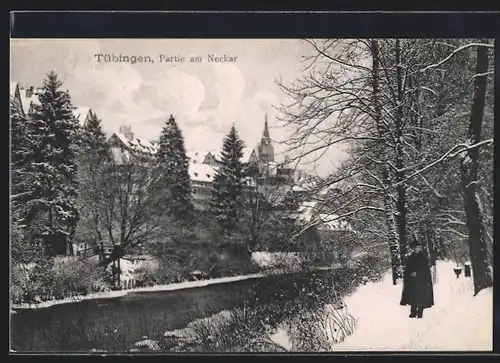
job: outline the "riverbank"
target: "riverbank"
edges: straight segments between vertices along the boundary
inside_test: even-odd
[[[12,304],[10,309],[11,314],[16,312],[16,310],[36,309],[45,308],[57,305],[79,302],[85,300],[118,298],[131,293],[146,292],[152,292],[173,291],[191,288],[205,287],[210,285],[227,283],[251,279],[265,277],[264,273],[215,278],[203,280],[191,281],[146,287],[141,287],[125,290],[109,291],[89,294],[84,296],[76,296],[58,300],[46,301],[38,303],[26,303],[14,305]]]
[[[210,286],[211,285],[228,283],[251,279],[260,278],[271,275],[278,275],[297,272],[297,270],[282,269],[276,270],[268,270],[263,272],[245,275],[232,276],[193,281],[186,281],[178,283],[174,283],[147,287],[138,287],[125,290],[109,291],[89,294],[87,295],[79,295],[58,300],[45,301],[38,303],[11,304],[10,311],[11,314],[16,313],[16,310],[29,310],[45,308],[57,305],[74,303],[86,300],[99,299],[109,299],[121,297],[131,293],[172,291]],[[313,270],[323,271],[341,267],[336,265],[331,267],[317,267]]]

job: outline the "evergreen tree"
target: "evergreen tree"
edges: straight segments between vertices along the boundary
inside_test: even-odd
[[[41,104],[34,106],[28,120],[32,142],[31,175],[33,182],[33,192],[32,197],[28,204],[32,217],[42,214],[46,222],[41,234],[49,252],[54,255],[64,254],[68,252],[68,247],[74,232],[79,216],[76,206],[77,190],[77,169],[75,164],[78,129],[78,123],[73,114],[73,109],[69,93],[60,89],[62,82],[58,80],[57,74],[51,70],[44,82],[42,90],[38,97]]]
[[[11,122],[11,199],[19,208],[23,202],[29,195],[30,186],[27,168],[29,165],[32,152],[32,147],[29,132],[27,118],[22,111],[17,106],[11,99],[11,112],[10,116]],[[22,213],[20,213],[18,217],[22,218]]]
[[[189,162],[186,153],[183,135],[176,122],[175,118],[171,115],[163,128],[159,143],[159,149],[157,153],[157,158],[159,169],[159,187],[162,192],[161,203],[161,209],[166,208],[168,213],[180,219],[186,219],[190,216],[193,209],[191,183],[189,175]]]
[[[212,208],[216,219],[220,227],[225,231],[233,229],[237,224],[243,208],[243,166],[241,160],[243,156],[243,142],[239,137],[234,124],[224,140],[219,165],[214,178]]]
[[[80,159],[84,162],[97,166],[101,164],[101,162],[109,160],[110,156],[110,149],[105,134],[102,129],[102,122],[95,113],[90,111],[89,118],[86,124],[81,128],[80,139]]]

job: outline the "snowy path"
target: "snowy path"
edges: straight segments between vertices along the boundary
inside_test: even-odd
[[[341,343],[334,346],[334,351],[453,351],[462,350],[491,351],[493,338],[493,292],[491,288],[480,292],[475,298],[473,294],[472,278],[464,278],[463,273],[458,280],[453,271],[454,263],[437,261],[437,280],[434,286],[434,294],[435,304],[432,308],[424,310],[423,319],[409,319],[409,307],[399,306],[402,285],[394,286],[389,275],[380,282],[368,284],[359,288],[355,293],[345,299],[349,312],[359,320],[354,334]]]

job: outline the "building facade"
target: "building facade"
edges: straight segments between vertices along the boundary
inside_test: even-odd
[[[25,88],[20,86],[18,82],[10,82],[10,98],[12,102],[12,106],[19,110],[23,115],[27,116],[33,109],[34,104],[39,106],[40,102],[38,97],[44,88],[40,87],[36,88],[32,86]],[[74,117],[78,120],[80,126],[84,126],[88,121],[92,115],[92,110],[88,107],[80,107],[74,106],[73,113]]]
[[[132,162],[147,162],[153,159],[159,148],[158,142],[145,140],[134,134],[130,126],[121,126],[118,132],[113,134],[109,139],[109,143],[112,157],[114,162],[118,164],[122,164]],[[190,177],[193,194],[193,201],[195,205],[200,208],[204,208],[212,195],[212,184],[215,173],[216,161],[212,151],[188,151],[187,154],[189,161],[189,167],[188,172]]]
[[[38,96],[42,90],[42,88],[36,88],[32,86],[25,88],[21,87],[18,82],[10,82],[10,96],[14,106],[24,115],[28,115],[32,110],[33,105],[40,103]]]

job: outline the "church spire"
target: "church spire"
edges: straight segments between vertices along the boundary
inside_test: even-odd
[[[264,138],[270,138],[268,126],[268,123],[267,114],[265,114],[265,127],[263,135]]]

